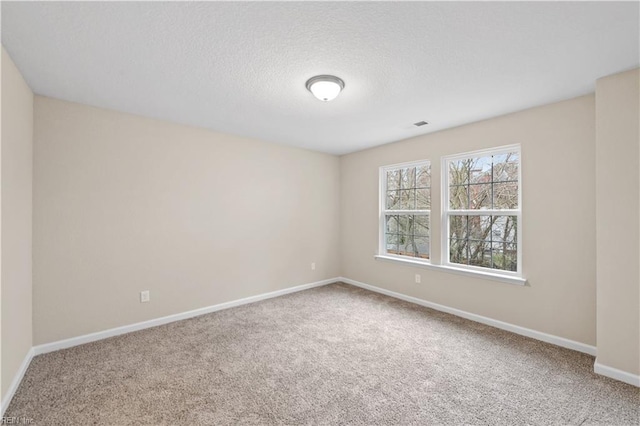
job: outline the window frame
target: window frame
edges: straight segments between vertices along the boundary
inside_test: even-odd
[[[416,263],[425,264],[431,264],[432,248],[432,231],[431,227],[432,221],[432,190],[433,186],[432,184],[431,161],[427,159],[382,166],[379,169],[379,183],[378,187],[379,195],[379,224],[378,255],[399,260],[409,260]],[[401,255],[387,252],[386,237],[386,223],[385,218],[387,214],[392,214],[394,213],[401,214],[428,215],[429,219],[429,259],[418,257]],[[387,171],[396,170],[409,167],[418,167],[426,165],[429,167],[429,209],[399,210],[386,210],[387,184]]]
[[[446,267],[510,277],[522,278],[522,157],[520,144],[508,145],[450,155],[442,156],[441,161],[441,231],[440,235],[441,241],[441,265]],[[513,152],[518,152],[518,209],[480,209],[450,210],[449,205],[450,186],[449,181],[449,164],[452,162],[477,157],[498,155]],[[517,220],[516,234],[517,264],[516,271],[511,271],[450,262],[450,216],[502,216],[516,216]]]

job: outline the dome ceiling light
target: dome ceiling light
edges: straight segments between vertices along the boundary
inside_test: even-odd
[[[325,102],[334,100],[345,86],[344,81],[337,77],[329,75],[321,75],[310,78],[306,83],[306,88],[318,99]]]

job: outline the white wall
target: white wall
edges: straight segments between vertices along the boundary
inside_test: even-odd
[[[339,161],[337,157],[62,101],[36,96],[34,146],[34,344],[41,344],[324,279],[339,276]],[[140,304],[139,291],[151,290],[151,303]],[[315,261],[317,269],[312,272],[310,264]]]
[[[596,344],[595,231],[595,163],[594,96],[590,95],[544,106],[355,153],[341,157],[341,231],[342,273],[345,277],[429,301],[590,345]],[[526,287],[399,264],[373,259],[378,247],[378,167],[385,165],[423,159],[432,160],[432,256],[436,262],[440,259],[440,160],[442,156],[515,143],[521,143],[522,159],[523,275],[529,281]],[[415,273],[422,274],[422,284],[414,284]]]
[[[613,368],[638,376],[640,371],[640,225],[637,221],[640,217],[640,105],[640,70],[636,69],[600,79],[596,82],[597,142],[597,169],[597,328],[598,364]]]
[[[1,136],[1,229],[2,261],[1,276],[1,342],[2,346],[1,387],[2,400],[32,345],[32,177],[33,131],[33,94],[3,46],[2,50],[1,81],[2,90],[1,101],[2,105],[1,116],[2,123]]]

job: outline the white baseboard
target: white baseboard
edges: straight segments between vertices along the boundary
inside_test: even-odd
[[[4,417],[4,414],[11,401],[21,382],[29,366],[32,359],[35,355],[34,348],[30,348],[25,357],[12,381],[10,386],[8,389],[6,394],[2,400],[0,409],[1,413],[0,417]]]
[[[638,387],[640,387],[640,375],[636,375],[611,367],[604,365],[599,363],[597,357],[594,366],[594,371],[595,373]]]
[[[597,351],[596,347],[575,341],[541,332],[523,327],[464,311],[438,304],[414,297],[391,291],[347,278],[341,277],[339,281],[355,286],[379,293],[436,310],[454,315],[477,322],[491,326],[521,335],[539,340],[559,346],[595,356]]]
[[[340,278],[332,278],[324,280],[257,295],[185,312],[106,330],[50,343],[39,345],[33,348],[34,354],[38,355],[72,347],[91,342],[115,336],[145,329],[202,315],[218,311],[264,300],[337,282]]]

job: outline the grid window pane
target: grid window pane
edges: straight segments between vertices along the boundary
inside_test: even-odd
[[[400,190],[400,209],[405,210],[415,210],[415,197],[416,189],[406,189],[404,190]]]
[[[451,210],[460,210],[468,208],[468,185],[457,185],[449,187],[449,197],[450,199],[449,206]]]
[[[519,156],[518,152],[512,152],[493,156],[493,182],[504,181],[518,181],[519,173]]]
[[[519,156],[517,152],[510,153],[453,161],[449,163],[449,208],[453,210],[470,209],[518,209],[518,198]]]
[[[467,228],[467,216],[461,216],[455,215],[457,216],[450,216],[449,221],[450,237],[457,239],[462,239],[466,238]]]
[[[401,174],[401,189],[408,189],[416,187],[416,167],[410,167],[406,168],[400,170]]]
[[[517,243],[517,216],[495,216],[494,222],[492,228],[492,241],[499,242],[503,242],[515,244]]]
[[[398,235],[396,234],[388,234],[385,236],[386,242],[386,249],[388,253],[396,254],[398,251]]]
[[[389,170],[391,171],[387,171],[387,190],[396,190],[400,189],[400,170]]]
[[[481,157],[470,160],[468,164],[469,170],[469,183],[472,184],[483,183],[487,183],[492,181],[492,156],[487,156],[485,157]]]
[[[430,168],[429,166],[420,166],[416,168],[416,188],[429,188],[431,183]]]
[[[518,182],[505,182],[503,183],[493,183],[493,204],[495,209],[518,209]]]
[[[467,216],[468,226],[468,234],[466,234],[464,238],[480,241],[491,241],[491,236],[493,216]]]
[[[388,234],[397,234],[399,231],[399,216],[395,215],[386,215],[385,218],[386,227],[385,228],[385,233]]]
[[[400,192],[396,190],[390,190],[392,191],[387,191],[386,196],[386,201],[385,205],[387,210],[391,210],[400,209]]]
[[[462,216],[456,215],[449,217],[450,262],[511,271],[517,270],[517,216],[512,215]]]
[[[412,235],[401,234],[399,237],[399,250],[401,255],[410,256],[414,256],[414,249],[415,243]]]
[[[496,269],[511,271],[517,271],[517,245],[508,243],[498,243],[494,242],[492,246],[492,256],[493,268]]]
[[[414,235],[418,236],[429,237],[429,219],[430,221],[429,215],[415,215],[414,218]]]
[[[469,185],[468,189],[469,193],[469,209],[491,209],[492,191],[492,187],[490,183],[488,184],[475,184]]]
[[[450,239],[450,262],[455,263],[464,264],[468,264],[468,260],[467,241],[460,239]]]
[[[415,236],[414,241],[415,239],[416,256],[422,258],[429,259],[430,257],[429,237]]]
[[[430,210],[431,205],[430,204],[430,188],[419,188],[415,190],[416,202],[416,209],[421,210]]]
[[[402,234],[411,234],[412,232],[413,221],[410,215],[400,215],[399,218],[399,228],[398,232]]]
[[[474,266],[485,267],[491,268],[491,243],[486,241],[478,241],[470,240],[468,244],[469,250],[469,264]]]
[[[467,185],[469,182],[469,172],[471,165],[471,160],[461,160],[457,161],[453,161],[449,163],[449,181],[450,185]]]

